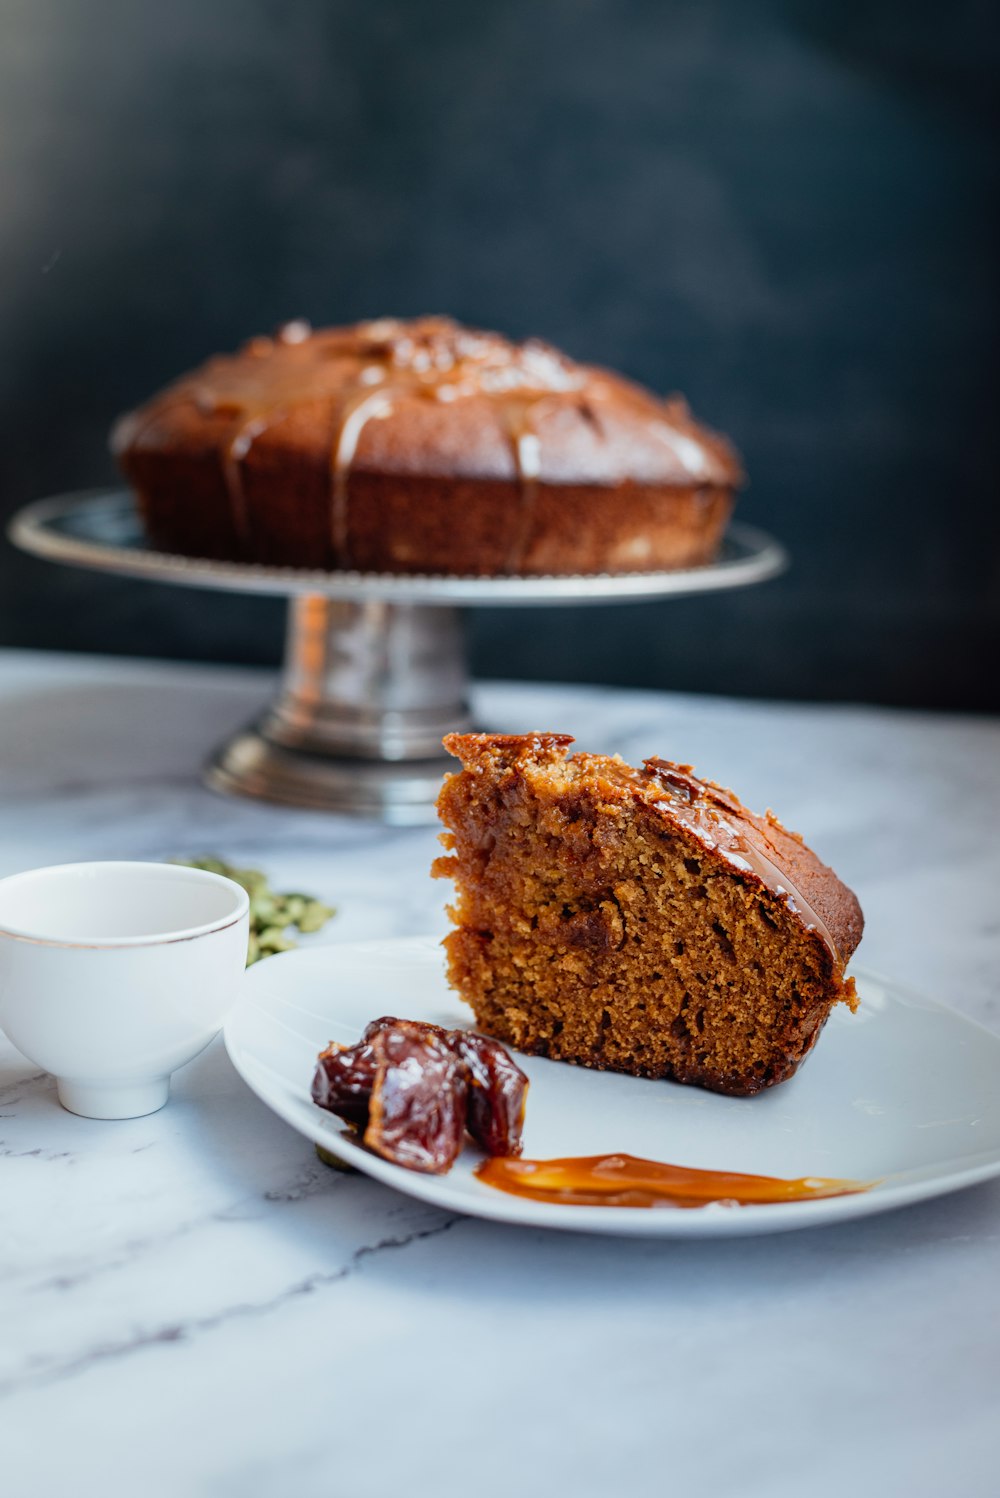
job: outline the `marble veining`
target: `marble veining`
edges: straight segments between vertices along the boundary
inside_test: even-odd
[[[332,1171],[243,1087],[218,1042],[177,1075],[171,1105],[149,1118],[106,1125],[60,1111],[52,1083],[0,1037],[0,1416],[5,1483],[12,1493],[286,1498],[290,1494],[593,1494],[695,1492],[711,1498],[838,1498],[845,1492],[992,1495],[1000,1444],[997,1429],[1000,1184],[870,1220],[770,1240],[646,1243],[552,1235],[448,1216],[361,1178]],[[477,691],[480,720],[513,731],[542,727],[575,733],[583,748],[685,759],[804,832],[858,891],[868,920],[862,960],[998,1028],[1000,848],[984,831],[1000,817],[1000,723],[849,707],[793,706],[589,688],[486,684]],[[423,876],[436,847],[433,829],[394,830],[210,796],[196,779],[203,753],[266,700],[270,683],[259,673],[7,652],[0,655],[0,873],[75,858],[159,858],[208,850],[265,867],[276,884],[311,888],[340,909],[320,943],[443,930],[446,890]]]
[[[316,1271],[281,1289],[277,1294],[260,1301],[238,1301],[215,1312],[136,1332],[126,1339],[99,1343],[88,1347],[69,1359],[26,1369],[22,1375],[0,1383],[0,1397],[29,1387],[46,1387],[89,1370],[99,1363],[110,1360],[118,1362],[135,1353],[159,1344],[193,1341],[201,1334],[214,1331],[234,1318],[268,1316],[293,1299],[314,1294],[355,1274],[368,1257],[387,1251],[403,1249],[414,1243],[447,1232],[463,1219],[452,1215],[426,1227],[379,1238],[354,1250],[345,1263],[327,1271]],[[39,1291],[72,1289],[85,1282],[86,1276],[61,1276],[36,1287]],[[120,1260],[104,1267],[113,1269],[128,1261]]]

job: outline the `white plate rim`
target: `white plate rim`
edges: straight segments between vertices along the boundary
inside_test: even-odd
[[[449,1187],[448,1177],[422,1175],[381,1159],[344,1136],[341,1121],[319,1109],[305,1116],[257,1074],[265,1064],[244,1055],[240,1032],[242,1018],[252,1007],[270,1013],[256,998],[256,988],[273,978],[278,961],[285,972],[295,962],[344,961],[353,956],[369,956],[374,960],[404,956],[418,962],[442,962],[440,938],[423,936],[329,944],[285,953],[248,970],[242,992],[224,1025],[224,1040],[232,1065],[253,1093],[274,1113],[304,1137],[331,1150],[367,1176],[444,1211],[522,1227],[617,1236],[660,1238],[740,1237],[819,1227],[879,1214],[959,1191],[1000,1176],[1000,1149],[984,1150],[982,1157],[964,1155],[951,1171],[946,1161],[933,1167],[933,1175],[909,1171],[863,1192],[808,1201],[731,1208],[711,1207],[694,1210],[588,1207],[531,1202],[484,1186],[482,1197]],[[895,996],[925,1008],[943,1013],[955,1024],[986,1037],[1000,1048],[1000,1036],[978,1021],[869,969],[854,967],[855,976],[886,986]]]

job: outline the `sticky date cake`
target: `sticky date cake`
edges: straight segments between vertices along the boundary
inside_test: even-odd
[[[517,343],[434,316],[407,321],[388,319],[314,332],[305,323],[289,323],[273,337],[254,338],[235,354],[214,357],[117,422],[111,447],[136,494],[150,542],[159,549],[193,556],[312,568],[483,575],[645,571],[696,566],[714,558],[742,477],[738,459],[726,441],[696,422],[680,397],[665,400],[609,371],[576,363],[539,340]]]
[[[450,735],[444,744],[463,766],[445,781],[438,803],[446,852],[432,872],[456,881],[452,931],[446,940],[449,982],[473,1008],[477,1028],[525,1052],[635,1075],[672,1079],[735,1095],[753,1094],[791,1076],[815,1042],[834,1003],[856,1004],[853,982],[843,972],[862,935],[863,917],[854,893],[770,812],[757,817],[729,791],[696,777],[690,767],[652,758],[638,770],[615,758],[568,752],[571,737],[543,733],[528,735]]]

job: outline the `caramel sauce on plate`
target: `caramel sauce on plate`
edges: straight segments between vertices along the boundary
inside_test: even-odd
[[[628,1154],[534,1160],[509,1157],[488,1158],[476,1168],[475,1175],[487,1185],[522,1198],[568,1205],[643,1208],[700,1208],[711,1204],[754,1205],[827,1198],[867,1191],[872,1183],[810,1177],[791,1179],[690,1168],[638,1158]]]

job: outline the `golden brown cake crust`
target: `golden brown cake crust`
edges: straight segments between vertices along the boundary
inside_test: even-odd
[[[111,445],[135,489],[154,545],[184,553],[309,567],[474,573],[645,570],[697,565],[714,555],[742,477],[738,459],[725,440],[695,422],[682,399],[663,400],[610,371],[578,364],[536,339],[519,344],[438,318],[386,320],[315,332],[292,323],[272,338],[255,338],[234,356],[217,356],[118,422]]]
[[[734,1094],[751,1094],[790,1076],[814,1043],[834,1002],[855,1003],[854,988],[843,969],[860,940],[864,920],[853,892],[771,813],[755,816],[730,791],[696,777],[690,767],[656,759],[635,770],[618,759],[567,752],[572,739],[554,734],[449,736],[445,746],[462,761],[463,772],[447,779],[438,803],[450,856],[437,860],[434,873],[456,880],[455,930],[447,939],[450,981],[473,1007],[479,1028],[525,1050],[590,1066],[671,1078]]]

